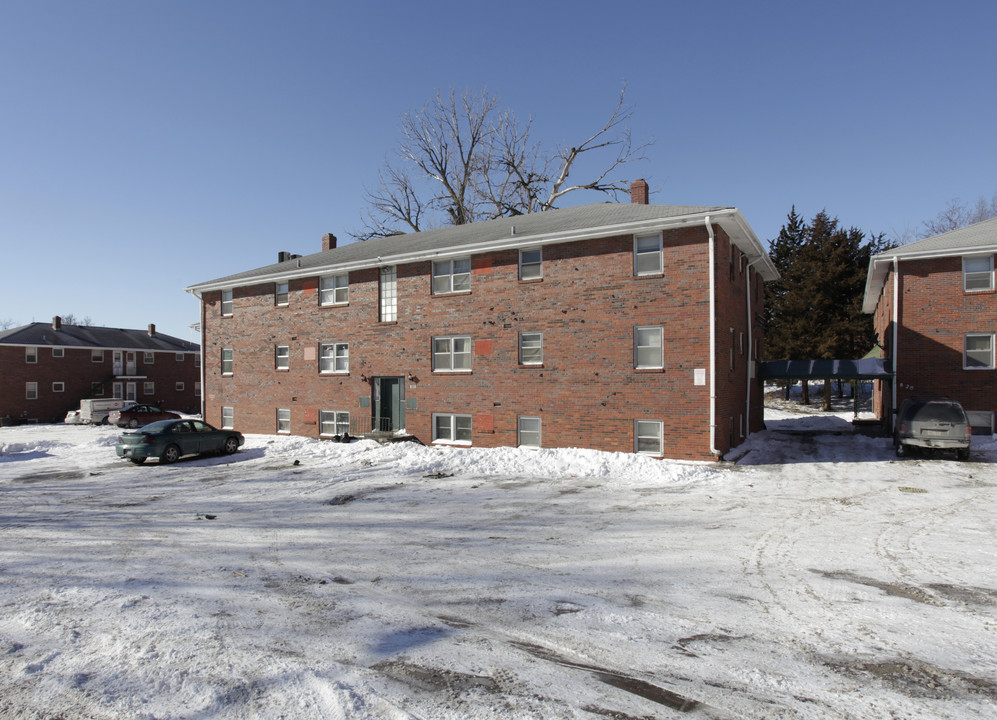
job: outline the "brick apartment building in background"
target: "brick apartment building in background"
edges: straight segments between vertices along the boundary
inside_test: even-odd
[[[594,204],[337,246],[334,235],[325,235],[321,251],[303,256],[280,252],[277,263],[188,287],[201,299],[206,421],[252,433],[283,433],[319,437],[403,430],[425,443],[474,446],[579,447],[673,458],[717,459],[762,426],[762,388],[753,367],[762,354],[763,282],[779,276],[753,231],[736,208],[648,205],[647,183],[634,181],[631,204]]]
[[[61,421],[69,410],[79,409],[81,398],[117,398],[161,405],[169,409],[198,413],[200,405],[200,347],[194,343],[156,332],[155,325],[150,324],[147,330],[136,330],[63,324],[58,316],[50,323],[34,323],[0,332],[0,417],[5,422],[37,421],[42,422]]]
[[[874,314],[874,327],[894,374],[894,382],[878,381],[873,401],[878,417],[889,417],[907,396],[940,395],[957,399],[970,415],[975,432],[992,433],[997,402],[997,368],[995,364],[995,335],[997,331],[997,290],[994,279],[994,257],[997,252],[997,219],[993,219],[896,248],[871,257],[863,306],[865,312]]]

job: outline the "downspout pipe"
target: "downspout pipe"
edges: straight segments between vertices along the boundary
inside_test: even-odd
[[[709,280],[709,332],[710,394],[710,453],[718,458],[723,455],[716,447],[716,316],[715,312],[716,306],[715,292],[716,288],[715,275],[715,234],[712,226],[710,214],[705,216],[705,225],[709,235],[708,250],[709,260],[708,264]]]
[[[899,258],[895,255],[893,259],[894,285],[893,283],[893,316],[892,321],[893,327],[892,350],[892,366],[893,374],[892,386],[891,419],[894,430],[896,426],[896,416],[898,405],[897,399],[898,383],[898,357],[899,353],[898,342],[899,310],[899,303],[900,299],[899,288],[900,275],[899,274]]]
[[[746,398],[745,421],[745,438],[750,437],[751,399],[752,376],[751,369],[754,361],[757,368],[757,361],[752,360],[753,344],[752,332],[753,322],[751,298],[752,298],[752,284],[750,278],[750,272],[753,265],[761,260],[760,258],[748,264],[745,270],[746,288],[747,323],[747,333],[748,351],[747,353],[748,363],[746,371]]]

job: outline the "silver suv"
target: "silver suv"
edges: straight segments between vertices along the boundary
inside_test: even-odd
[[[897,415],[897,422],[894,440],[897,457],[908,455],[913,450],[922,448],[930,451],[937,449],[954,449],[959,460],[968,460],[971,437],[971,426],[966,414],[958,402],[949,398],[907,398],[901,405]]]

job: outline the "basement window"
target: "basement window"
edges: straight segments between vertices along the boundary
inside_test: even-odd
[[[636,420],[634,432],[635,436],[635,452],[639,454],[644,454],[658,456],[663,455],[663,422],[656,420]]]
[[[439,414],[433,413],[433,441],[438,442],[460,444],[470,444],[472,437],[471,431],[472,419],[471,415]]]

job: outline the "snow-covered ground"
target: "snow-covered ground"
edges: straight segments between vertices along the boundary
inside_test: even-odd
[[[735,464],[694,464],[577,450],[494,450],[325,442],[293,437],[250,436],[240,454],[137,467],[114,457],[115,429],[48,425],[0,430],[0,718],[28,719],[590,718],[619,720],[689,716],[713,718],[994,718],[997,711],[997,443],[976,437],[971,462],[942,459],[895,460],[889,441],[853,433],[848,413],[815,416],[769,409],[768,430],[753,437]]]

